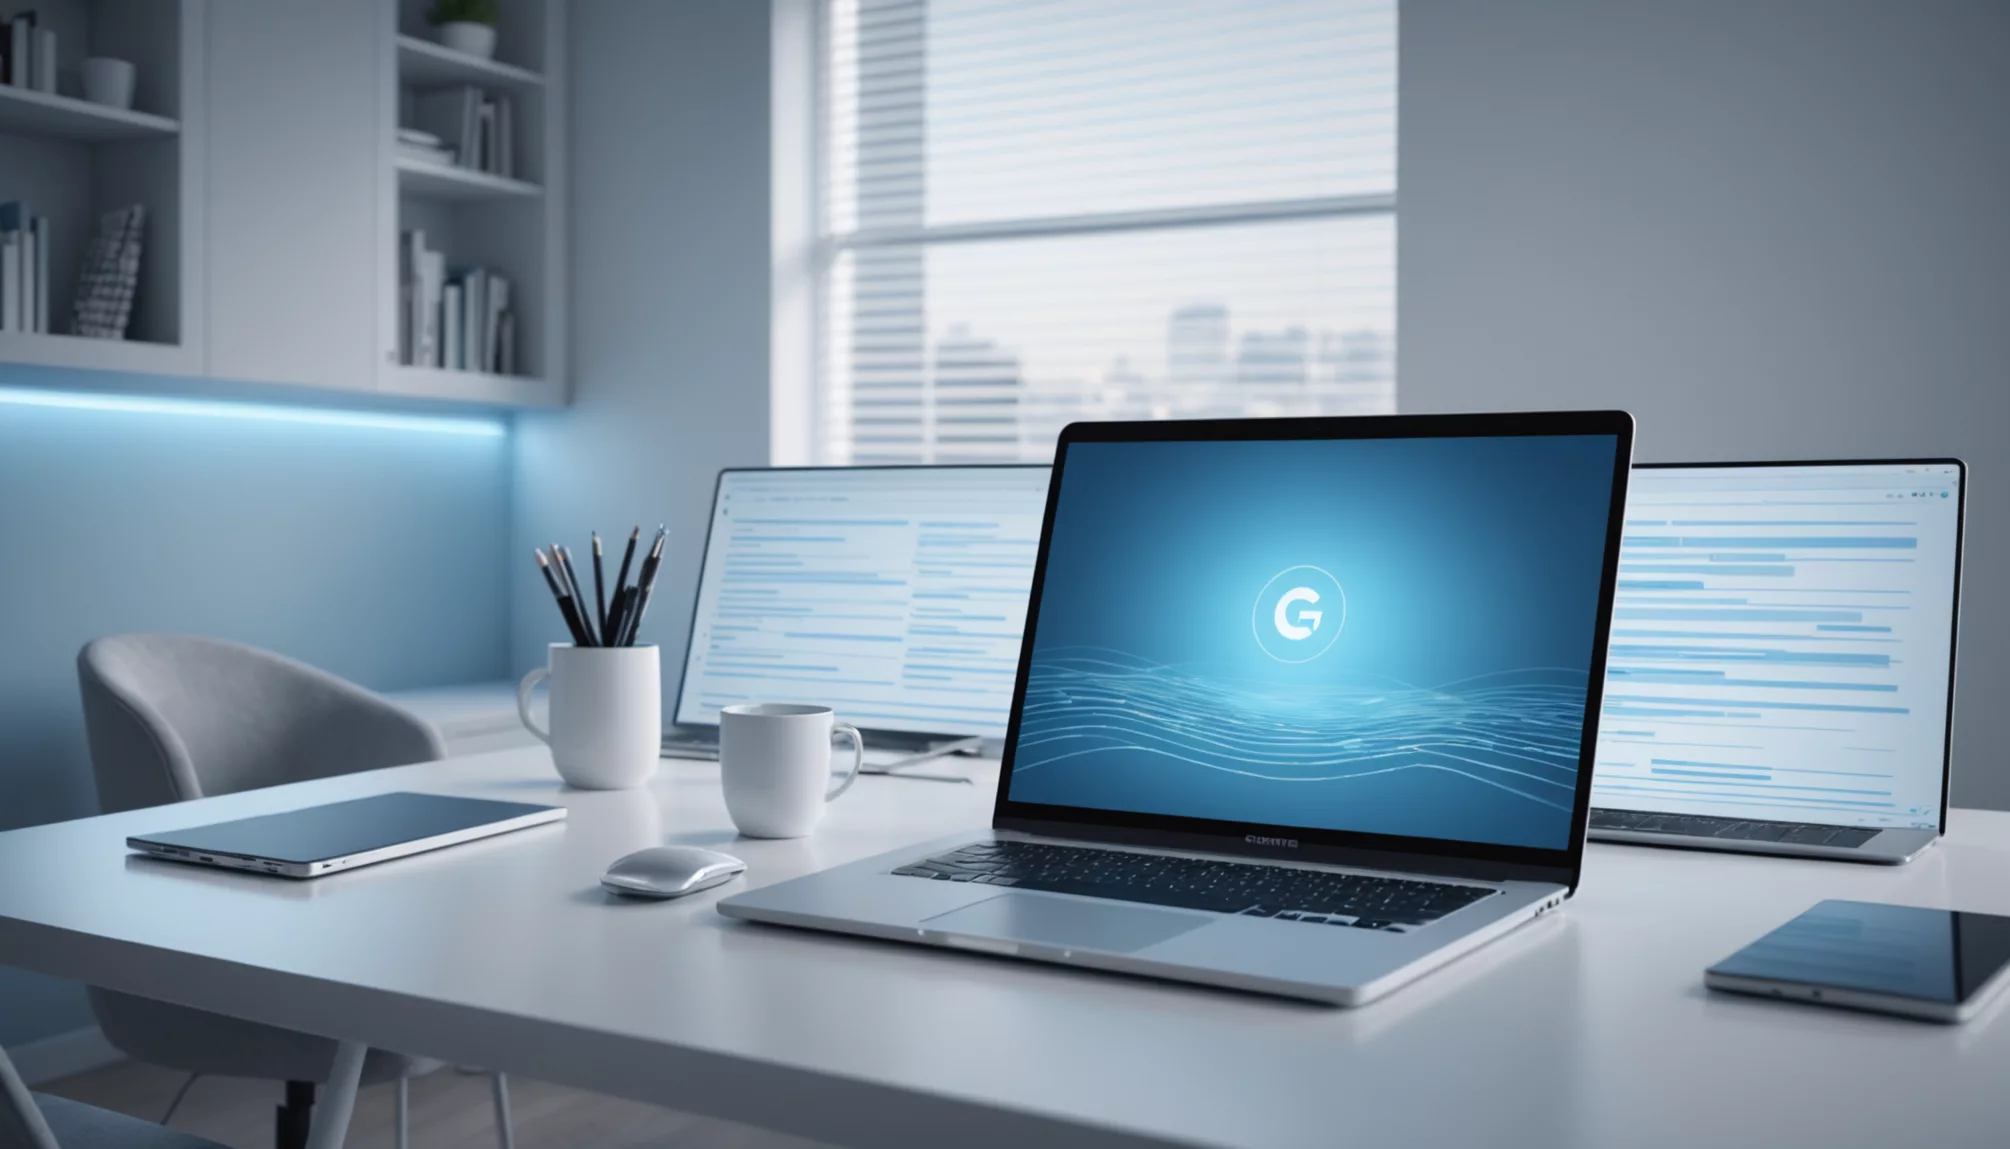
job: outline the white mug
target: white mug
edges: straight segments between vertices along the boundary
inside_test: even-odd
[[[556,643],[549,646],[548,666],[531,671],[520,683],[517,695],[519,715],[526,728],[551,748],[554,764],[563,780],[578,788],[608,790],[640,787],[655,774],[661,750],[660,658],[657,646],[587,647]],[[550,678],[549,729],[540,728],[530,713],[530,695],[536,684]]]
[[[744,836],[762,838],[797,838],[809,835],[820,820],[825,805],[845,792],[857,778],[865,756],[862,737],[855,727],[837,721],[830,707],[789,704],[744,704],[721,708],[720,751],[724,799],[733,822]],[[846,735],[854,745],[851,769],[834,788],[831,784],[831,740],[834,732]]]

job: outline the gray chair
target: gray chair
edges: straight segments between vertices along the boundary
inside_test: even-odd
[[[108,813],[442,758],[445,746],[431,725],[359,686],[297,661],[244,645],[191,635],[127,635],[94,639],[78,655],[78,671],[100,811]],[[287,1081],[286,1098],[277,1115],[279,1149],[304,1146],[316,1085],[327,1082],[336,1051],[336,1041],[92,986],[88,997],[100,1027],[111,1044],[136,1059],[190,1073]],[[362,1083],[398,1082],[397,1144],[405,1145],[407,1078],[437,1068],[439,1063],[373,1048],[364,1063]],[[494,1076],[499,1143],[510,1149],[506,1080]]]
[[[0,1149],[226,1149],[215,1142],[75,1101],[29,1092],[4,1050],[0,1048]]]

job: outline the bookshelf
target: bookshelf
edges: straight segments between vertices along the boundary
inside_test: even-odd
[[[542,197],[543,189],[537,185],[521,180],[401,157],[395,162],[401,195],[452,201]]]
[[[396,23],[386,55],[396,119],[384,127],[393,185],[388,216],[396,221],[379,273],[393,304],[380,317],[380,341],[389,367],[379,385],[394,394],[463,401],[484,399],[512,406],[548,406],[565,402],[563,76],[564,0],[502,0],[494,59],[477,58],[443,47],[423,20],[429,0],[387,0],[395,5]],[[414,362],[406,330],[417,320],[406,297],[406,232],[422,231],[427,249],[440,253],[448,276],[478,267],[507,280],[514,325],[514,374]],[[486,151],[449,129],[463,122],[441,110],[460,106],[469,88],[492,107],[494,119],[511,121],[508,171],[494,171],[503,130],[497,126]],[[417,158],[399,146],[399,128],[423,128],[457,149],[453,161]],[[474,167],[461,162],[471,149],[480,158]],[[417,314],[439,314],[421,305]]]
[[[204,0],[38,0],[32,5],[38,27],[56,34],[56,92],[0,84],[0,203],[17,200],[48,223],[48,331],[0,331],[0,363],[122,372],[188,374],[200,368],[202,357],[203,136],[199,120]],[[140,278],[124,340],[89,338],[68,334],[84,255],[104,213],[132,204],[146,208]],[[132,108],[122,110],[81,99],[81,62],[94,54],[131,60],[138,69]]]
[[[57,93],[0,85],[0,203],[18,199],[49,220],[50,333],[0,331],[0,383],[43,378],[22,368],[74,368],[108,373],[88,385],[160,393],[219,385],[310,402],[317,391],[498,408],[545,407],[566,403],[564,0],[501,0],[495,58],[481,59],[445,48],[423,19],[429,0],[343,0],[337,3],[273,4],[260,0],[33,0],[38,21],[60,37]],[[505,374],[409,364],[400,355],[402,232],[421,227],[450,269],[484,267],[509,281],[515,371]],[[512,106],[512,164],[506,175],[402,155],[397,133],[426,93],[475,87]],[[85,249],[103,213],[134,202],[147,208],[141,279],[125,340],[65,335]],[[118,110],[82,100],[79,68],[89,54],[133,60],[139,76],[132,108]]]

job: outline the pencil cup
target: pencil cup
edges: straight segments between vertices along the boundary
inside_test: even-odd
[[[657,646],[587,647],[553,643],[548,648],[548,666],[531,671],[518,685],[519,716],[527,729],[550,747],[557,772],[568,784],[585,789],[624,789],[642,786],[655,774],[661,749],[660,659]],[[541,728],[530,714],[530,696],[538,682],[549,679],[549,729]]]

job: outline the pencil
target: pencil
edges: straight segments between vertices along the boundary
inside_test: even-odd
[[[557,602],[568,629],[577,645],[591,645],[583,631],[577,614],[573,607],[571,598],[562,585],[559,577],[541,549],[533,549],[536,560]]]
[[[637,577],[637,588],[632,608],[624,620],[622,645],[633,646],[656,579],[667,534],[667,530],[659,525],[659,531]]]
[[[627,597],[627,580],[640,532],[639,525],[632,529],[615,581],[615,593],[614,606],[610,619],[612,633],[617,637],[622,629],[628,604]]]
[[[590,535],[596,596],[597,622],[600,634],[604,639],[608,634],[608,614],[603,579],[603,566],[602,543],[596,531]]]
[[[552,549],[574,603],[575,610],[579,613],[583,628],[588,638],[587,646],[602,645],[586,613],[584,600],[568,549],[561,545],[555,543]]]

